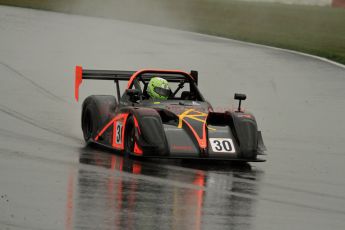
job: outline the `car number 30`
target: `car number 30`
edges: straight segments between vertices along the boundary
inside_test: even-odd
[[[213,152],[222,152],[231,153],[235,153],[235,150],[234,145],[232,139],[228,138],[209,138]]]

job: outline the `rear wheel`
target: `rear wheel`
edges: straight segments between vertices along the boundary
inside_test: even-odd
[[[87,142],[91,141],[98,133],[115,115],[115,111],[117,104],[116,97],[109,95],[93,95],[86,98],[83,103],[82,116],[82,127],[84,139]],[[103,140],[106,141],[111,141],[109,140]]]
[[[87,143],[92,136],[93,132],[93,125],[91,111],[89,110],[88,109],[85,113],[85,114],[82,119],[82,124],[84,139]]]

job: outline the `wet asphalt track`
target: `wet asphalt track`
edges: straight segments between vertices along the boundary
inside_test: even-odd
[[[344,229],[345,225],[345,69],[316,59],[273,49],[190,33],[117,21],[5,7],[0,6],[0,225],[1,229],[222,229]],[[235,106],[232,97],[235,92],[247,93],[248,97],[245,106],[255,113],[268,149],[267,162],[248,165],[239,165],[155,160],[137,161],[85,146],[82,139],[80,124],[80,106],[73,99],[73,68],[77,64],[90,68],[109,69],[116,68],[133,70],[145,67],[170,68],[187,70],[196,69],[200,72],[200,86],[204,96],[216,106]],[[81,99],[92,93],[113,93],[112,85],[86,82],[81,88]]]

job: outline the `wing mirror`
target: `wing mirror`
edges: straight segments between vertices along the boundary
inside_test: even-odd
[[[192,70],[191,70],[190,74],[193,78],[195,82],[196,85],[198,85],[198,71]]]
[[[141,99],[141,92],[137,89],[126,89],[125,94],[129,97],[129,101],[133,102],[131,103],[136,103],[137,101]]]
[[[239,113],[241,110],[241,102],[242,100],[246,100],[246,95],[244,94],[235,93],[234,98],[235,100],[239,100],[238,111]]]

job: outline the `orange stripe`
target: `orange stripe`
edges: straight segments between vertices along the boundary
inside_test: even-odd
[[[99,138],[107,129],[108,129],[111,124],[113,124],[116,118],[117,117],[114,118],[109,122],[104,127],[98,134],[95,139],[97,142]]]
[[[134,120],[135,126],[137,129],[139,134],[141,134],[140,128],[137,120],[135,116],[133,116]]]
[[[113,141],[112,146],[116,148],[122,150],[124,149],[124,136],[126,124],[127,119],[129,114],[127,113],[121,113],[123,114],[118,114],[114,119],[114,124],[113,137]],[[121,138],[121,142],[120,144],[116,144],[116,125],[121,119],[123,123],[122,126]]]
[[[185,122],[193,133],[198,143],[200,148],[205,149],[207,147],[206,136],[206,123],[203,124],[203,136],[200,138],[199,136],[191,125],[185,120],[182,121]]]
[[[140,156],[144,155],[143,154],[143,151],[142,150],[137,144],[137,142],[135,142],[134,149],[134,154]]]
[[[134,80],[138,75],[149,72],[150,73],[173,73],[185,75],[189,76],[193,81],[195,79],[189,74],[185,72],[178,70],[168,70],[152,69],[143,69],[134,73],[131,77],[128,83],[127,89],[128,87],[128,90],[131,86]]]
[[[124,134],[126,122],[128,115],[128,113],[121,113],[123,114],[119,114],[116,116],[104,126],[104,127],[98,134],[95,139],[95,141],[98,141],[99,137],[112,125],[113,125],[113,135],[112,146],[118,149],[123,150],[124,148]],[[121,120],[123,120],[123,127],[121,135],[122,136],[121,143],[122,144],[116,144],[116,132],[115,127],[116,129],[116,123],[120,121]]]
[[[138,145],[136,141],[134,147],[134,152],[135,154],[140,156],[143,155],[143,151],[142,150]],[[139,136],[141,133],[138,122],[135,116],[133,116],[134,120],[135,128],[138,130]]]

